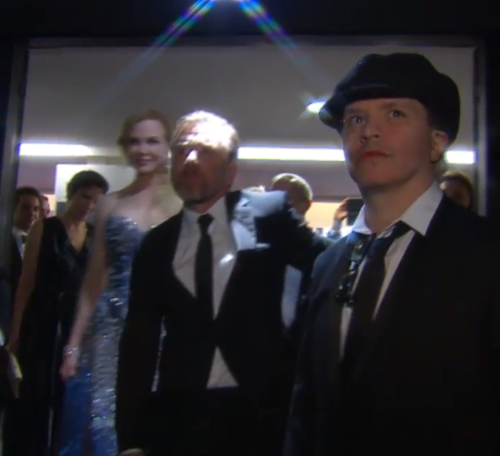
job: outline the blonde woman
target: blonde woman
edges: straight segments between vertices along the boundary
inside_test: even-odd
[[[127,187],[103,198],[96,213],[95,238],[89,265],[78,300],[78,313],[67,345],[65,349],[61,375],[73,392],[65,405],[65,426],[60,455],[82,456],[89,454],[96,456],[116,456],[117,451],[114,427],[115,387],[119,341],[127,311],[129,282],[133,256],[144,234],[152,227],[159,224],[180,210],[182,204],[173,191],[164,170],[169,148],[170,127],[164,115],[156,111],[150,111],[142,115],[132,117],[126,120],[118,139],[118,143],[130,165],[136,169],[136,179]]]

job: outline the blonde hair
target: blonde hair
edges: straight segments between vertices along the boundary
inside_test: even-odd
[[[168,118],[160,111],[154,109],[150,109],[141,114],[132,115],[127,118],[122,125],[119,135],[117,139],[117,144],[124,153],[126,151],[130,137],[130,134],[133,128],[139,123],[143,121],[150,120],[158,121],[163,127],[165,131],[165,140],[170,143],[171,133],[171,127]]]
[[[200,110],[191,113],[180,118],[176,124],[172,137],[172,144],[178,142],[183,131],[188,126],[193,126],[200,127],[199,135],[207,137],[202,140],[215,148],[222,147],[228,151],[230,161],[234,161],[237,159],[239,146],[239,136],[235,127],[226,119],[216,114],[209,112]]]
[[[272,186],[279,182],[285,182],[289,183],[295,187],[300,193],[301,198],[305,201],[313,201],[313,193],[311,187],[305,179],[300,176],[296,174],[290,173],[283,173],[276,176],[272,179]]]

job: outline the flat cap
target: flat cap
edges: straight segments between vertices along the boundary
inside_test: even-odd
[[[448,136],[450,143],[454,141],[458,133],[460,120],[460,97],[457,85],[450,77],[436,70],[427,58],[420,54],[414,53],[395,53],[386,55],[378,54],[371,54],[364,57],[340,82],[335,88],[332,97],[324,104],[319,113],[320,120],[329,127],[336,129],[339,133],[342,131],[344,110],[349,104],[363,100],[387,98],[408,98],[417,100],[426,107],[432,119],[434,126],[445,132]]]

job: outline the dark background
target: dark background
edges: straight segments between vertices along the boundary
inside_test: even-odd
[[[321,0],[261,0],[262,4],[289,35],[318,37],[346,35],[353,36],[360,35],[405,37],[418,42],[420,36],[443,36],[472,37],[482,44],[486,63],[487,119],[487,214],[500,223],[500,198],[498,198],[500,177],[500,92],[499,41],[496,36],[500,30],[499,18],[500,2],[494,0],[469,2],[442,0],[409,1],[405,0],[357,0],[353,1]],[[0,140],[5,121],[7,90],[10,71],[8,55],[13,43],[43,37],[42,44],[70,38],[71,44],[96,45],[104,39],[106,45],[149,44],[192,4],[189,0],[103,0],[0,0]],[[235,0],[220,0],[220,4],[192,28],[188,35],[200,38],[217,38],[230,44],[245,36],[262,36],[256,24],[234,9],[221,5]]]

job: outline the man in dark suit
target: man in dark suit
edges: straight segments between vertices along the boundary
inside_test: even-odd
[[[284,265],[292,265],[302,271],[308,270],[325,245],[292,210],[284,192],[229,192],[237,171],[238,137],[235,128],[225,120],[211,113],[197,112],[180,119],[173,135],[171,173],[173,186],[184,202],[183,211],[151,231],[142,242],[133,266],[128,314],[121,342],[118,374],[116,427],[120,451],[141,456],[146,449],[151,456],[238,456],[250,455],[273,456],[281,453],[292,385],[295,355],[292,344],[285,334],[282,319],[281,304]],[[156,411],[151,420],[150,398],[158,357],[162,320],[167,332],[162,344],[157,393],[153,406]]]
[[[16,189],[15,198],[13,221],[9,263],[9,280],[11,288],[11,294],[14,299],[17,289],[17,285],[21,274],[23,253],[28,233],[34,222],[39,218],[41,209],[41,195],[34,187],[21,187]]]
[[[447,76],[438,72],[425,57],[417,54],[368,55],[340,82],[320,113],[321,121],[341,133],[348,171],[361,190],[365,205],[354,224],[352,233],[322,254],[315,264],[310,291],[310,301],[287,432],[284,455],[289,456],[365,456],[369,454],[423,455],[433,451],[452,456],[499,455],[500,403],[499,375],[500,337],[500,290],[497,271],[491,265],[500,255],[498,236],[484,219],[456,205],[443,195],[436,182],[436,171],[445,150],[456,138],[459,124],[459,94],[456,84]]]

